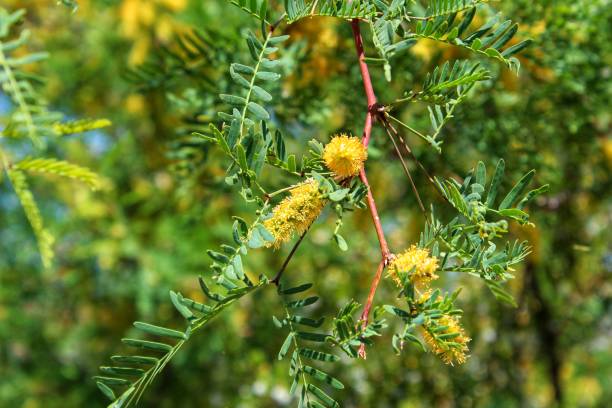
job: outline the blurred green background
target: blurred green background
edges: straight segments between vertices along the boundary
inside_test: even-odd
[[[52,57],[38,67],[48,80],[44,90],[53,108],[75,117],[106,117],[113,121],[113,127],[58,141],[47,147],[51,153],[96,170],[108,180],[108,189],[95,193],[62,179],[32,183],[46,222],[57,238],[56,269],[43,272],[31,231],[6,179],[0,183],[0,407],[94,407],[106,404],[91,378],[119,348],[134,319],[182,325],[168,299],[168,289],[179,289],[193,299],[201,299],[195,276],[208,273],[209,260],[204,251],[230,239],[231,216],[253,213],[225,182],[221,154],[190,138],[189,133],[211,120],[220,105],[217,95],[229,86],[228,64],[245,60],[248,51],[242,38],[246,28],[257,29],[257,23],[224,0],[81,0],[75,14],[49,0],[2,0],[5,8],[27,8],[26,26],[33,31],[32,49],[49,51]],[[612,257],[610,232],[612,149],[610,134],[612,8],[608,0],[515,1],[493,5],[520,24],[520,34],[536,42],[521,58],[520,76],[492,65],[496,77],[477,88],[448,128],[442,156],[413,139],[414,153],[437,175],[463,174],[482,158],[490,169],[501,156],[514,178],[535,167],[537,183],[552,185],[549,193],[529,207],[536,228],[513,228],[512,235],[532,241],[533,252],[509,286],[520,305],[514,309],[497,303],[479,281],[460,276],[443,276],[445,288],[464,287],[459,304],[465,311],[465,328],[472,338],[470,359],[464,366],[447,367],[432,355],[410,349],[397,357],[387,336],[379,339],[365,361],[348,361],[337,365],[338,375],[349,385],[340,398],[347,407],[606,407],[612,400]],[[276,363],[276,354],[284,337],[271,321],[281,304],[271,289],[241,302],[188,344],[154,384],[141,405],[160,407],[291,407],[286,362]],[[326,143],[332,133],[342,130],[359,134],[363,120],[363,96],[348,23],[319,18],[280,28],[292,38],[279,55],[284,73],[275,119],[288,136],[290,150],[300,154],[311,137]],[[331,242],[334,217],[324,214],[287,272],[290,282],[313,281],[323,301],[316,313],[329,316],[350,298],[364,299],[380,255],[367,211],[358,211],[347,221],[342,235],[350,238],[348,252],[340,252]],[[398,162],[380,130],[374,130],[369,176],[393,250],[399,251],[417,240],[423,221]],[[385,102],[422,81],[427,71],[461,52],[423,41],[394,61],[394,85],[386,85],[381,69],[372,71],[380,98]],[[176,49],[176,37],[196,30],[209,39],[210,60],[179,67],[163,49]],[[282,262],[287,247],[280,252],[256,251],[246,266],[251,272],[271,275]],[[419,191],[443,213],[443,204],[414,166]],[[427,126],[426,112],[416,107],[404,111],[403,118],[418,126]],[[154,74],[130,71],[146,61],[162,68]],[[395,291],[386,281],[376,297],[390,301]],[[9,101],[0,91],[0,114]],[[283,185],[271,172],[269,182]]]

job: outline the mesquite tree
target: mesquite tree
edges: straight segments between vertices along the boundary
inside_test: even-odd
[[[444,168],[427,168],[411,150],[412,139],[426,143],[443,157],[444,130],[456,114],[456,108],[492,76],[487,66],[472,59],[448,61],[431,72],[423,82],[397,96],[374,87],[371,75],[380,75],[390,82],[397,80],[393,64],[420,40],[439,41],[480,58],[497,62],[517,72],[521,64],[515,56],[530,43],[514,39],[519,25],[492,13],[485,0],[439,0],[424,2],[377,0],[285,0],[282,5],[264,0],[229,0],[252,16],[260,30],[246,32],[244,46],[251,60],[236,60],[227,67],[233,85],[218,96],[224,107],[212,121],[191,136],[222,153],[226,160],[226,183],[236,189],[253,211],[250,219],[235,217],[228,243],[207,251],[212,260],[211,269],[198,279],[206,303],[171,292],[170,302],[185,319],[185,327],[179,330],[142,322],[133,323],[147,337],[122,339],[124,345],[142,350],[138,355],[116,355],[95,380],[101,391],[118,407],[133,406],[182,346],[193,336],[205,330],[208,321],[256,290],[276,289],[280,300],[274,323],[286,336],[277,357],[288,361],[292,392],[296,392],[300,407],[339,406],[340,394],[331,390],[344,388],[343,380],[329,375],[325,366],[338,361],[341,356],[366,359],[367,347],[384,346],[376,339],[388,326],[387,318],[402,322],[401,330],[393,334],[391,346],[399,353],[409,347],[435,353],[446,364],[462,364],[468,356],[470,338],[461,325],[461,311],[456,304],[460,289],[448,291],[435,285],[440,274],[465,273],[481,279],[498,299],[513,305],[512,296],[504,290],[503,283],[512,277],[512,268],[530,253],[526,242],[505,240],[510,221],[529,226],[525,205],[547,187],[528,190],[534,171],[525,174],[508,192],[502,192],[505,161],[490,164],[494,175],[487,177],[487,165],[479,161],[464,179],[436,177]],[[282,126],[277,118],[275,96],[280,90],[283,46],[289,38],[284,32],[296,21],[326,16],[343,20],[350,25],[355,52],[354,62],[360,70],[364,97],[360,107],[366,120],[362,128],[356,123],[350,132],[311,142],[299,161],[296,153],[287,152]],[[291,260],[316,220],[326,208],[338,218],[332,236],[339,251],[349,252],[350,241],[341,234],[343,219],[355,210],[369,210],[380,248],[380,258],[372,261],[373,277],[369,293],[363,304],[347,299],[327,329],[322,318],[309,316],[306,308],[319,300],[311,292],[312,284],[299,282],[291,273]],[[386,144],[398,157],[426,223],[419,240],[407,248],[391,249],[387,241],[381,218],[376,203],[377,192],[369,186],[367,171],[368,150],[375,126],[381,130]],[[249,250],[276,251],[285,244],[291,248],[279,270],[255,275],[247,268]],[[410,160],[455,214],[451,217],[439,217],[433,206],[421,199],[409,167]],[[190,63],[207,51],[205,42],[196,35],[186,37],[173,61],[177,70],[197,72]],[[402,112],[418,103],[427,106],[431,128],[419,129],[402,119]],[[376,291],[383,277],[397,287],[398,299],[375,299]],[[278,189],[270,188],[270,171],[280,174],[287,183]],[[150,67],[132,72],[136,78],[156,74]],[[218,51],[212,64],[222,64],[231,54]],[[372,40],[365,45],[361,31],[367,26]]]

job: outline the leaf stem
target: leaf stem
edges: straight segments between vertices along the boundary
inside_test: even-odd
[[[396,122],[400,125],[429,143],[429,141],[426,136],[417,130],[406,124],[401,121],[393,116],[387,114],[386,117]]]
[[[266,48],[271,37],[273,32],[272,28],[267,35],[262,45],[262,48],[258,56],[258,60],[254,69],[245,100],[245,103],[240,120],[239,137],[238,144],[242,140],[244,127],[246,116],[252,93],[252,91],[255,85],[255,81],[260,68],[261,62],[264,57]]]

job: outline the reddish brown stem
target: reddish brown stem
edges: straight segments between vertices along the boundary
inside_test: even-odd
[[[378,213],[376,205],[367,177],[366,172],[364,167],[360,171],[360,178],[363,183],[367,186],[367,197],[368,205],[375,229],[381,250],[381,254],[384,261],[390,257],[390,251],[388,247],[382,226],[379,214]]]
[[[370,186],[367,179],[365,165],[360,171],[360,179],[367,188],[367,196],[368,204],[380,246],[382,258],[370,288],[369,294],[361,317],[362,327],[366,327],[376,291],[385,268],[392,256],[389,250],[375,202]],[[354,19],[351,23],[357,55],[363,83],[367,99],[367,111],[362,140],[363,145],[367,148],[370,141],[373,123],[375,119],[377,103],[377,99],[373,87],[365,57],[362,38],[358,19]],[[366,359],[365,345],[362,344],[359,350],[359,357]]]
[[[365,56],[360,28],[358,19],[354,19],[351,23],[357,55],[363,83],[367,99],[367,113],[362,142],[367,147],[369,143],[370,139],[373,121],[373,111],[376,104],[377,100],[373,87],[367,64],[365,60]]]

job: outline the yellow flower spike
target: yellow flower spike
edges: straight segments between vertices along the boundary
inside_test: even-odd
[[[453,363],[462,364],[467,360],[469,349],[467,345],[471,339],[466,334],[463,328],[460,324],[458,318],[449,315],[445,315],[438,320],[438,327],[446,327],[446,328],[433,334],[432,330],[435,326],[431,328],[425,327],[422,332],[424,340],[430,348],[432,352],[439,356],[445,364],[454,365]],[[438,336],[455,334],[455,336],[444,341]]]
[[[343,134],[334,137],[324,148],[323,157],[327,167],[340,178],[346,178],[354,176],[358,174],[363,164],[367,158],[367,149],[357,137],[353,137]]]
[[[429,250],[420,248],[413,244],[404,252],[396,257],[389,266],[388,275],[399,287],[403,287],[403,281],[407,275],[411,282],[419,289],[426,289],[431,281],[439,278],[435,273],[438,267],[438,259],[434,257],[430,257]]]
[[[275,241],[267,245],[277,248],[283,243],[289,241],[295,233],[302,235],[318,217],[327,201],[321,197],[318,184],[314,179],[309,179],[290,190],[290,195],[282,200],[272,211],[272,217],[264,221],[264,227],[274,236]]]

